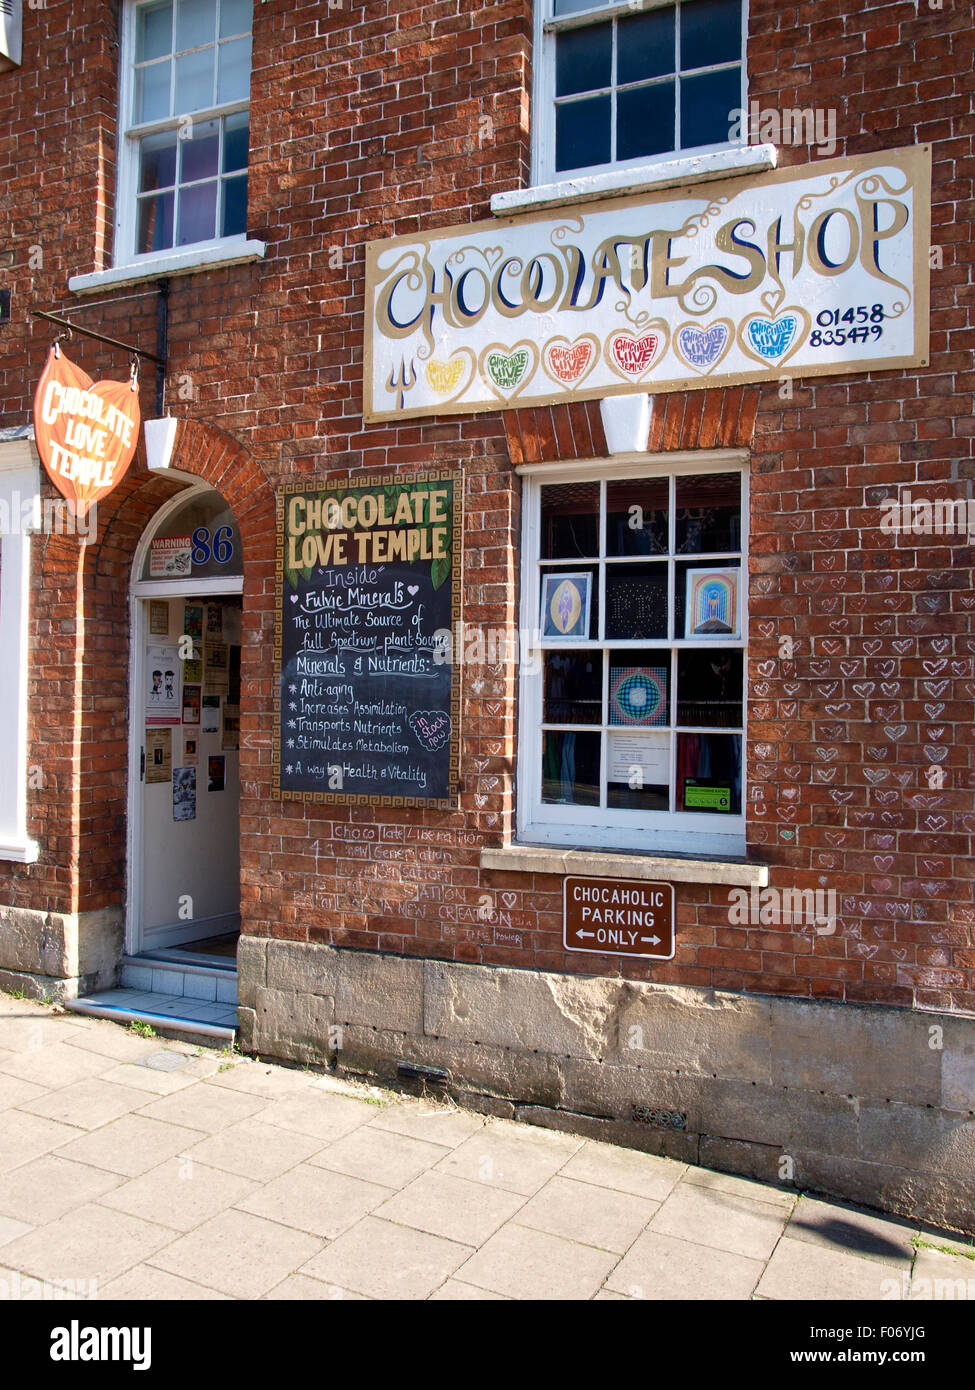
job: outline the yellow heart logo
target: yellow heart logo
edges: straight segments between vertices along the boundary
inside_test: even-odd
[[[425,365],[425,376],[430,387],[439,395],[446,396],[452,393],[460,381],[464,373],[465,361],[464,357],[456,357],[447,362],[434,358]]]

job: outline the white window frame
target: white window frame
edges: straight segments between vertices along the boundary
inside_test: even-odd
[[[742,856],[745,852],[747,716],[747,614],[749,455],[744,450],[709,450],[696,453],[633,456],[566,464],[527,465],[517,469],[523,478],[521,628],[532,635],[532,660],[521,671],[519,701],[517,832],[518,842],[598,849]],[[744,652],[741,814],[733,816],[686,812],[640,812],[635,810],[547,804],[541,801],[543,669],[544,650],[579,650],[576,643],[539,638],[540,599],[541,485],[692,475],[739,471],[742,475],[740,620],[741,638],[719,644],[724,648],[738,648]],[[702,649],[703,643],[676,637],[637,643],[641,649]],[[672,546],[676,516],[670,507],[671,551],[667,561],[672,583],[674,562],[698,559],[694,554],[674,556]],[[605,523],[600,522],[599,560],[606,560]],[[675,719],[676,705],[672,658],[669,706]],[[676,737],[671,738],[671,786],[675,780]],[[617,648],[623,643],[606,638],[598,647]],[[561,568],[575,564],[575,557],[567,557]],[[603,737],[603,779],[605,775],[605,733]],[[600,610],[605,612],[604,594],[600,594]]]
[[[0,511],[6,522],[0,541],[0,650],[4,654],[0,667],[0,720],[5,731],[4,752],[0,762],[0,861],[31,863],[38,859],[39,848],[27,832],[29,614],[31,586],[31,532],[40,528],[41,497],[39,460],[31,438],[0,441]]]
[[[622,3],[596,4],[591,9],[559,17],[554,16],[554,0],[534,0],[535,23],[533,77],[532,180],[534,185],[543,185],[613,171],[648,168],[675,160],[740,149],[740,144],[730,140],[710,145],[666,151],[654,156],[642,156],[626,161],[615,161],[563,171],[556,171],[555,72],[556,41],[558,34],[574,29],[659,8],[675,8],[679,0],[626,0]],[[741,109],[747,111],[747,74],[748,0],[742,0]],[[677,119],[679,128],[679,89],[677,95]]]
[[[114,261],[116,270],[132,267],[150,268],[158,262],[161,273],[168,263],[199,259],[204,263],[215,263],[248,245],[245,230],[238,234],[179,245],[140,254],[136,252],[139,143],[144,136],[176,128],[189,116],[196,123],[250,110],[250,97],[240,100],[139,124],[134,123],[136,22],[137,10],[153,0],[124,0],[121,19],[118,124],[118,166],[114,228]]]

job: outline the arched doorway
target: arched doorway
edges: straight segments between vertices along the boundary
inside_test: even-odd
[[[131,616],[127,906],[122,985],[131,985],[153,973],[151,989],[159,991],[161,978],[174,994],[186,994],[186,975],[234,967],[240,922],[239,779],[240,660],[243,569],[240,534],[232,511],[220,492],[201,482],[180,493],[157,511],[135,551],[130,584]]]

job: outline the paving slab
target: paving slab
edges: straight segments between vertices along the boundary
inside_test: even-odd
[[[265,1107],[261,1098],[214,1085],[212,1079],[199,1082],[190,1088],[144,1105],[140,1113],[150,1118],[182,1124],[212,1134],[249,1117]]]
[[[8,1060],[0,1063],[0,1069],[6,1074],[49,1088],[60,1088],[94,1076],[108,1069],[106,1059],[100,1055],[64,1042],[55,1041],[42,1046],[17,1052]]]
[[[97,1200],[121,1182],[119,1175],[54,1155],[49,1154],[36,1159],[5,1175],[0,1186],[0,1214],[14,1215],[35,1225],[42,1225],[58,1220],[72,1210]]]
[[[319,1301],[369,1301],[365,1295],[303,1275],[296,1274],[290,1276],[262,1297],[266,1300]]]
[[[517,1212],[516,1224],[530,1227],[580,1243],[622,1255],[643,1231],[660,1204],[637,1196],[568,1179],[558,1174],[546,1184]]]
[[[15,1109],[4,1113],[0,1129],[0,1174],[8,1172],[41,1155],[56,1149],[78,1135],[77,1128]]]
[[[764,1260],[769,1258],[786,1225],[787,1213],[765,1203],[708,1188],[681,1183],[662,1205],[649,1222],[649,1231],[753,1259]]]
[[[394,1132],[454,1149],[486,1126],[485,1116],[429,1102],[412,1104],[393,1104],[370,1120],[370,1126],[375,1129]]]
[[[798,1240],[786,1235],[778,1244],[758,1285],[757,1292],[760,1297],[786,1301],[831,1301],[898,1300],[904,1297],[907,1284],[897,1269],[884,1262],[805,1240]]]
[[[785,1211],[791,1211],[800,1196],[796,1190],[777,1188],[756,1180],[689,1166],[683,1176],[682,1181],[693,1186],[699,1186],[765,1203]]]
[[[841,1250],[908,1269],[914,1256],[913,1238],[918,1234],[918,1226],[896,1218],[867,1213],[838,1203],[831,1203],[803,1196],[796,1205],[789,1224],[788,1235],[792,1239],[834,1250]]]
[[[19,1106],[25,1102],[39,1098],[50,1093],[50,1088],[35,1083],[23,1080],[0,1070],[0,1111]],[[8,1058],[15,1054],[7,1053]]]
[[[375,1212],[378,1217],[471,1246],[481,1245],[525,1204],[525,1197],[479,1182],[474,1182],[437,1171],[422,1174],[402,1190],[386,1200]]]
[[[30,1232],[34,1228],[31,1223],[0,1215],[0,1247]]]
[[[460,1280],[519,1300],[563,1300],[592,1298],[617,1263],[616,1255],[539,1231],[509,1223],[491,1237],[455,1272]]]
[[[511,1301],[504,1295],[464,1283],[455,1279],[448,1279],[440,1288],[430,1296],[430,1301]]]
[[[40,1279],[51,1281],[62,1279],[97,1281],[99,1287],[170,1243],[178,1233],[155,1222],[149,1222],[93,1204],[88,1204],[2,1247],[4,1263]]]
[[[369,1216],[363,1219],[305,1264],[298,1272],[379,1299],[427,1299],[471,1254],[471,1247]]]
[[[528,1132],[512,1123],[505,1127],[493,1121],[458,1146],[437,1165],[439,1171],[455,1176],[492,1185],[527,1196],[531,1195],[563,1167],[584,1141],[546,1131]],[[536,1142],[534,1132],[559,1142]]]
[[[20,1108],[28,1112],[85,1130],[94,1130],[145,1104],[146,1097],[143,1091],[120,1084],[114,1084],[98,1078],[91,1078],[51,1092],[43,1097],[23,1104]]]
[[[651,1228],[637,1239],[606,1282],[606,1289],[634,1299],[658,1301],[744,1300],[749,1298],[763,1271],[763,1261],[727,1251],[656,1233]]]
[[[220,1068],[211,1079],[211,1084],[271,1100],[276,1100],[306,1089],[313,1084],[316,1078],[311,1074],[302,1072],[283,1066],[240,1060],[226,1069]]]
[[[184,1153],[205,1136],[201,1131],[172,1123],[165,1123],[134,1112],[96,1130],[61,1144],[56,1156],[88,1164],[128,1177],[135,1177],[157,1166],[161,1161],[178,1153]],[[60,1126],[65,1133],[78,1134],[64,1126]]]
[[[187,1156],[169,1159],[140,1176],[112,1189],[99,1199],[102,1205],[148,1220],[154,1220],[176,1231],[186,1232],[246,1197],[257,1185],[246,1178],[210,1167]]]
[[[387,1188],[346,1174],[306,1164],[300,1164],[240,1200],[236,1205],[240,1209],[329,1240],[336,1238],[383,1202],[389,1196]]]
[[[282,1281],[290,1273],[309,1261],[323,1244],[318,1238],[241,1211],[230,1210],[220,1214],[165,1247],[147,1262],[154,1267],[236,1298],[252,1299],[259,1298]]]
[[[214,1300],[227,1301],[230,1296],[145,1264],[135,1266],[117,1279],[111,1281],[98,1291],[98,1299],[103,1300],[140,1301],[181,1301]]]
[[[921,1247],[917,1251],[910,1282],[910,1301],[962,1301],[975,1302],[975,1260],[969,1257]]]
[[[325,1093],[316,1089],[307,1089],[295,1095],[275,1101],[259,1112],[261,1122],[275,1125],[320,1139],[323,1143],[334,1142],[373,1120],[375,1115],[375,1107],[346,1095]]]
[[[399,1189],[436,1164],[450,1152],[444,1146],[428,1143],[391,1131],[380,1131],[367,1127],[360,1127],[352,1133],[320,1150],[311,1161],[317,1165],[382,1184],[388,1188]]]
[[[228,1126],[202,1140],[187,1151],[194,1160],[261,1182],[268,1182],[316,1154],[323,1147],[320,1140],[275,1126],[265,1124],[258,1119],[245,1119],[237,1124]]]
[[[561,1170],[561,1176],[656,1201],[663,1201],[675,1187],[687,1170],[687,1165],[666,1158],[617,1147],[595,1141],[587,1141],[569,1160]]]

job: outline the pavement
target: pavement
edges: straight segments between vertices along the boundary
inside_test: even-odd
[[[201,1299],[547,1299],[889,1300],[975,1297],[975,1242],[898,1219],[552,1130],[475,1114],[453,1106],[161,1038],[0,993],[0,1298]]]

